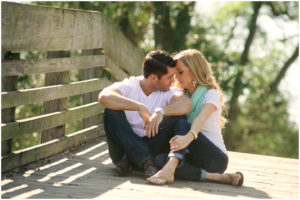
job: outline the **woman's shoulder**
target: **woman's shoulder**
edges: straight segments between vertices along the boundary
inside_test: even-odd
[[[209,89],[206,94],[204,101],[204,103],[212,103],[218,105],[220,104],[220,92],[219,94],[218,90],[214,89]]]
[[[209,96],[220,97],[220,95],[218,91],[219,90],[213,89],[208,89],[206,96]]]

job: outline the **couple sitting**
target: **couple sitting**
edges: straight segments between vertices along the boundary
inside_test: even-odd
[[[173,58],[166,52],[157,50],[146,54],[143,65],[143,76],[131,77],[120,82],[116,82],[102,91],[99,95],[99,102],[106,108],[104,112],[104,124],[110,156],[115,166],[115,171],[120,175],[129,175],[133,167],[142,168],[147,182],[154,184],[164,184],[173,183],[174,177],[188,180],[203,181],[207,180],[239,186],[243,185],[243,174],[239,172],[228,174],[223,174],[228,164],[228,156],[221,132],[226,120],[221,116],[223,107],[222,92],[214,77],[210,65],[200,51],[188,49],[179,53]]]

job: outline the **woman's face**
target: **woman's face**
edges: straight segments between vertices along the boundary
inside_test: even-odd
[[[178,60],[176,64],[176,66],[175,77],[178,82],[183,89],[186,89],[192,86],[193,84],[192,85],[193,79],[194,81],[193,75],[190,69],[185,65],[180,61],[182,60]]]

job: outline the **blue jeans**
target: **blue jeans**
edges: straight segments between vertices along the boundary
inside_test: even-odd
[[[197,139],[191,142],[188,147],[182,150],[174,152],[170,152],[169,154],[160,154],[155,157],[155,164],[161,169],[167,161],[169,156],[174,156],[180,159],[182,161],[178,166],[175,171],[175,177],[183,179],[199,181],[204,181],[206,177],[206,172],[217,173],[222,173],[226,170],[228,163],[228,156],[223,152],[216,146],[211,142],[200,132]],[[179,119],[176,126],[174,131],[175,135],[185,135],[191,129],[191,124],[184,119]]]
[[[157,155],[162,153],[166,153],[170,150],[169,141],[172,136],[174,132],[174,128],[178,119],[183,117],[165,117],[159,126],[159,130],[158,134],[154,137],[149,138],[147,137],[141,137],[136,134],[131,127],[127,119],[124,111],[120,111],[105,109],[104,114],[104,126],[109,150],[109,154],[114,164],[118,163],[122,158],[125,153],[133,164],[138,167],[142,167],[143,163],[147,160],[152,159]]]

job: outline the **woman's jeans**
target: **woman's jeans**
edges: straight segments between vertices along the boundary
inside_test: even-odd
[[[212,173],[222,173],[226,170],[228,163],[228,156],[224,153],[216,146],[211,142],[200,132],[197,139],[191,142],[188,147],[182,150],[174,152],[170,152],[169,154],[160,154],[155,157],[155,164],[161,169],[167,161],[169,156],[174,156],[180,159],[181,161],[175,171],[175,177],[183,179],[199,181],[204,181],[206,177],[206,171]],[[174,131],[175,135],[185,135],[191,129],[191,124],[184,119],[179,119],[176,126]]]
[[[141,137],[136,134],[131,127],[125,115],[124,111],[120,111],[105,109],[104,114],[104,126],[109,150],[109,154],[114,164],[118,163],[122,159],[124,152],[136,167],[142,167],[142,165],[146,160],[153,159],[157,155],[162,153],[166,153],[170,150],[169,141],[172,136],[174,132],[174,128],[179,118],[183,118],[182,116],[176,117],[165,117],[159,126],[159,132],[155,136],[150,138],[146,137]]]

